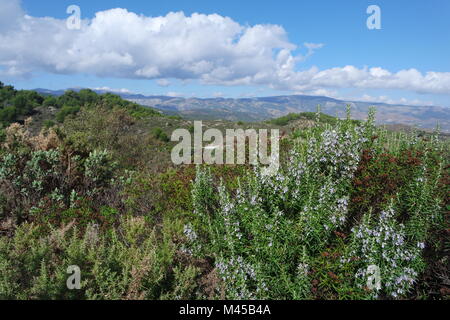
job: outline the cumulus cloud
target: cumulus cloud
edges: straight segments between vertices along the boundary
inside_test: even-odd
[[[297,77],[301,79],[298,83],[298,90],[309,90],[321,87],[334,88],[352,88],[375,89],[397,89],[414,91],[418,93],[439,93],[450,94],[450,72],[427,72],[424,74],[415,69],[401,70],[393,74],[387,70],[377,67],[370,68],[366,67],[360,69],[350,65],[349,66],[333,68],[321,71],[314,67],[306,71],[298,72],[293,72],[293,76]]]
[[[102,87],[91,88],[93,89],[91,90],[103,91],[117,93],[130,94],[133,92],[128,89],[124,88],[116,89],[104,86]]]
[[[352,99],[356,101],[374,102],[385,103],[389,104],[402,105],[424,106],[433,106],[435,102],[431,101],[425,101],[417,99],[408,99],[403,97],[398,99],[393,99],[383,95],[381,96],[372,96],[365,94],[363,96],[354,98]]]
[[[8,73],[23,74],[39,70],[56,73],[88,73],[100,76],[153,79],[167,78],[186,79],[200,79],[208,82],[241,81],[254,77],[261,77],[259,73],[264,65],[269,69],[276,70],[282,59],[290,57],[290,51],[297,47],[287,40],[286,32],[282,27],[273,25],[258,25],[250,27],[244,27],[229,18],[214,14],[209,15],[197,14],[186,16],[181,12],[173,12],[161,17],[147,17],[130,12],[125,9],[114,9],[98,12],[93,19],[83,21],[81,30],[69,30],[66,25],[66,21],[52,18],[38,18],[27,16],[8,3],[12,0],[0,0],[0,10],[4,16],[10,16],[10,22],[15,28],[0,29],[0,63]]]
[[[69,30],[64,19],[30,17],[21,8],[18,0],[0,0],[0,76],[26,76],[41,71],[60,74],[84,73],[104,77],[115,77],[137,79],[155,79],[160,86],[169,86],[169,81],[160,79],[177,79],[183,81],[199,81],[204,84],[223,85],[258,85],[280,90],[299,92],[313,91],[324,92],[341,88],[363,88],[398,89],[426,93],[439,93],[450,94],[450,72],[431,72],[422,73],[414,69],[393,72],[377,67],[372,68],[349,66],[320,70],[315,67],[301,71],[301,63],[324,45],[316,43],[304,43],[302,47],[307,50],[306,55],[295,54],[298,46],[289,41],[287,33],[282,26],[268,24],[248,26],[240,24],[230,18],[215,14],[194,14],[187,16],[181,12],[171,12],[164,16],[150,17],[135,14],[124,9],[114,9],[97,12],[94,18],[81,21],[81,30]]]
[[[15,0],[10,1],[4,0],[0,0],[0,30],[7,31],[13,28],[19,24],[21,19],[25,16],[25,14],[20,6],[20,2]]]
[[[315,51],[324,47],[324,44],[318,43],[304,43],[304,45],[308,50],[308,51],[303,60],[305,60],[314,54]]]
[[[214,92],[213,94],[212,92],[212,97],[216,98],[220,98],[224,97],[224,93],[222,92]]]
[[[161,79],[157,80],[157,82],[158,86],[163,87],[167,87],[171,85],[171,82],[169,80],[165,79]]]
[[[165,96],[176,98],[185,97],[186,95],[185,93],[177,92],[170,91],[166,93]]]

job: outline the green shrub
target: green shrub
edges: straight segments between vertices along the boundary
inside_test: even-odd
[[[54,127],[56,125],[54,121],[50,120],[46,120],[43,122],[43,126],[46,130],[47,129]]]
[[[310,112],[305,112],[301,113],[291,113],[285,116],[270,120],[269,123],[271,123],[280,126],[285,126],[289,124],[290,122],[301,119],[305,119],[315,121],[319,120],[321,124],[328,124],[332,125],[336,124],[337,120],[336,118],[322,113],[316,114],[318,113]]]
[[[32,137],[23,125],[14,124],[5,130],[0,149],[0,299],[366,299],[387,298],[392,299],[445,297],[445,282],[448,277],[446,202],[448,191],[448,143],[434,136],[421,138],[414,134],[394,134],[374,126],[374,114],[371,110],[368,122],[322,119],[319,113],[301,116],[315,121],[313,126],[283,139],[280,170],[273,176],[265,175],[261,166],[184,166],[162,170],[157,174],[132,158],[147,160],[148,141],[165,140],[161,127],[138,137],[134,125],[144,122],[129,114],[143,110],[122,102],[119,97],[110,94],[98,96],[88,90],[78,93],[68,91],[62,99],[68,105],[73,102],[85,104],[76,116],[67,118],[62,125]],[[65,284],[68,278],[67,267],[77,265],[81,271],[81,290],[69,290]],[[367,287],[370,266],[377,266],[381,273],[381,290]],[[0,94],[9,95],[10,90],[0,90]],[[137,172],[127,171],[129,167],[138,168]],[[101,104],[93,109],[90,104]]]
[[[106,204],[120,205],[121,199],[118,192],[127,182],[126,178],[118,173],[117,166],[106,151],[94,151],[87,154],[77,154],[61,145],[59,149],[41,150],[28,146],[24,141],[10,146],[8,150],[0,154],[0,191],[7,199],[3,206],[2,210],[22,219],[27,219],[31,214],[35,216],[51,208],[61,210],[72,206],[75,200],[95,198],[95,201],[91,201],[91,205],[98,208]],[[12,136],[8,139],[18,139],[18,136]]]
[[[155,138],[163,142],[169,142],[170,140],[168,136],[161,128],[157,127],[152,129],[152,133]]]
[[[225,288],[225,297],[231,299],[303,299],[308,298],[361,299],[381,297],[401,298],[411,294],[421,274],[427,268],[423,250],[431,239],[428,230],[442,220],[442,197],[435,198],[438,193],[436,186],[442,171],[442,157],[429,156],[434,160],[415,161],[411,154],[401,151],[412,146],[417,150],[442,150],[442,144],[436,140],[416,142],[408,136],[392,136],[373,126],[373,113],[365,124],[349,120],[337,121],[335,125],[311,127],[305,135],[306,139],[296,140],[288,159],[275,176],[264,176],[258,167],[241,181],[239,187],[231,193],[222,182],[217,182],[208,169],[198,168],[192,191],[194,214],[192,222],[185,225],[185,251],[194,257],[211,259]],[[391,175],[388,179],[400,179],[391,191],[385,189],[386,178],[372,180],[364,207],[351,205],[364,191],[354,187],[365,171],[371,169],[371,175]],[[373,264],[380,268],[382,276],[382,291],[367,289],[367,268]],[[388,153],[387,160],[406,154],[405,159],[400,161],[377,161],[367,168],[367,149],[372,154]],[[324,272],[329,266],[320,258],[329,251],[334,252],[336,270]],[[347,236],[348,228],[352,228],[351,235]],[[365,217],[357,219],[359,213]],[[376,134],[381,139],[373,139]]]
[[[77,114],[80,110],[80,106],[70,106],[66,105],[65,107],[64,105],[56,115],[56,120],[61,123],[64,122],[64,121],[67,116]]]
[[[120,222],[121,232],[112,229],[105,234],[96,225],[90,224],[82,233],[72,223],[43,235],[39,227],[32,224],[24,224],[17,229],[13,238],[0,237],[0,299],[129,299],[190,298],[194,296],[196,270],[193,266],[186,268],[174,262],[174,249],[170,242],[158,240],[154,229],[141,218],[123,217]],[[68,277],[67,268],[73,265],[79,266],[81,273],[81,290],[69,290],[66,285]]]

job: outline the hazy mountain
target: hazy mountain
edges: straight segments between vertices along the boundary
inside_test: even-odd
[[[317,105],[321,105],[322,112],[334,116],[345,117],[347,103],[352,106],[352,117],[358,119],[366,119],[370,106],[375,106],[377,110],[377,122],[381,124],[404,124],[432,129],[436,127],[436,123],[440,123],[442,130],[450,131],[450,108],[433,106],[414,106],[352,101],[339,100],[327,97],[315,96],[291,95],[293,96],[284,96],[238,99],[230,99],[218,98],[210,99],[188,98],[152,97],[143,98],[123,97],[140,104],[153,107],[169,113],[180,114],[187,118],[196,119],[218,119],[250,121],[260,121],[293,113],[317,110]]]
[[[237,99],[215,98],[204,99],[161,96],[146,96],[138,94],[121,93],[113,92],[125,99],[161,110],[168,114],[179,114],[188,119],[211,120],[217,119],[237,121],[260,121],[282,116],[289,113],[293,113],[317,110],[317,105],[321,105],[321,111],[330,115],[344,117],[347,103],[352,106],[352,117],[356,119],[365,119],[370,106],[375,106],[377,110],[376,120],[380,124],[404,124],[423,128],[434,129],[438,121],[443,131],[450,131],[450,107],[428,106],[390,105],[392,104],[352,101],[340,100],[322,96],[314,96],[296,95]],[[56,91],[37,89],[37,91],[47,94],[63,94],[62,90]],[[93,90],[99,93],[104,93],[104,90]]]

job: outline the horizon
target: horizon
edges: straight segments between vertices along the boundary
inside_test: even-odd
[[[324,98],[331,99],[344,102],[373,103],[375,105],[410,106],[419,107],[437,107],[450,108],[450,106],[436,105],[411,105],[399,103],[380,102],[372,101],[366,101],[343,99],[336,98],[324,95],[293,94],[275,95],[268,95],[266,96],[262,95],[258,96],[238,97],[212,97],[190,96],[173,96],[161,94],[145,94],[137,92],[128,91],[126,92],[118,91],[114,91],[114,89],[92,88],[86,87],[71,87],[73,88],[57,89],[54,90],[45,88],[38,88],[28,89],[30,90],[39,92],[40,90],[44,90],[54,92],[64,92],[70,90],[80,90],[87,89],[96,92],[106,93],[110,93],[118,95],[143,96],[147,98],[158,97],[164,97],[176,99],[183,99],[188,100],[188,99],[211,100],[217,99],[228,100],[237,100],[269,98],[286,97],[307,97]]]

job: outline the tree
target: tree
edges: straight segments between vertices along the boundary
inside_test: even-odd
[[[77,92],[76,92],[72,90],[67,90],[63,95],[59,97],[59,99],[60,105],[67,106],[75,106],[80,104],[79,102],[80,100],[78,95]]]
[[[6,107],[0,110],[0,122],[2,122],[8,124],[12,122],[16,119],[17,113],[17,109],[13,106],[8,106],[10,107]]]
[[[28,108],[28,102],[26,98],[23,94],[19,94],[15,96],[13,100],[13,105],[17,110],[18,112],[22,114],[26,112]]]
[[[0,88],[0,105],[1,105],[5,106],[15,95],[16,94],[16,90],[11,86],[4,86]]]
[[[97,102],[99,97],[95,92],[89,89],[83,89],[78,92],[78,97],[81,103],[84,104],[92,104]]]
[[[80,110],[80,108],[79,106],[75,106],[65,105],[67,106],[63,106],[60,111],[56,114],[56,120],[61,123],[64,122],[65,118],[69,115],[77,114]]]
[[[54,96],[47,96],[44,101],[43,105],[49,107],[60,107],[58,99]]]

